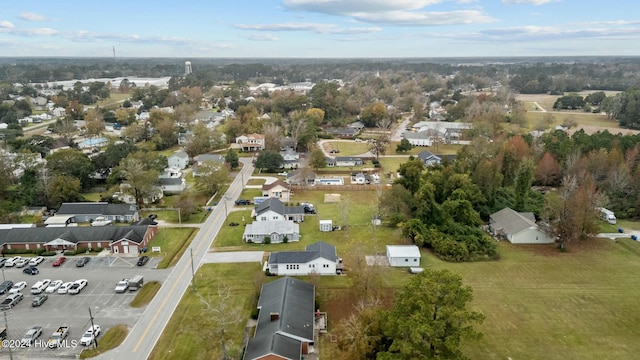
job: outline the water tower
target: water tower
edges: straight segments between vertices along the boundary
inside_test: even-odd
[[[187,75],[192,73],[192,69],[191,62],[189,61],[185,61],[185,75]]]

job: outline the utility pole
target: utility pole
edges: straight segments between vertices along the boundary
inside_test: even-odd
[[[93,340],[94,344],[94,348],[97,348],[98,346],[97,336],[96,336],[95,332],[95,328],[93,320],[94,320],[93,316],[92,315],[91,309],[90,307],[88,308],[90,317]]]
[[[223,197],[225,208],[225,225],[229,224],[228,223],[228,213],[227,204],[227,200],[226,196]]]
[[[5,328],[7,335],[8,338],[9,336],[9,331],[7,319],[7,311],[3,311],[4,316]],[[11,343],[9,347],[8,345],[9,356],[10,360],[13,360],[12,353],[12,348]],[[4,271],[3,274],[4,276]]]

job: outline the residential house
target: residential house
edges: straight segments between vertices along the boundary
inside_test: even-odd
[[[420,263],[421,255],[418,247],[414,245],[386,245],[386,253],[389,264],[393,267],[419,267]]]
[[[553,243],[554,239],[545,232],[536,224],[534,214],[530,212],[518,212],[508,207],[490,215],[489,230],[493,236],[506,239],[510,242],[516,244],[546,244]]]
[[[335,167],[336,165],[336,159],[331,157],[326,157],[326,161],[327,167]]]
[[[336,247],[325,242],[320,241],[306,247],[305,251],[272,252],[269,257],[268,264],[268,269],[270,274],[282,276],[307,276],[311,274],[326,275],[336,275],[342,271],[342,259],[337,256]]]
[[[313,185],[317,174],[307,169],[299,169],[294,171],[288,172],[286,178],[285,182],[291,185]]]
[[[187,166],[189,161],[189,157],[187,153],[183,150],[179,150],[175,152],[175,153],[168,157],[168,166],[171,167],[179,169],[185,169]]]
[[[180,146],[187,144],[193,135],[193,133],[191,130],[187,130],[184,132],[179,132],[178,134],[177,141]]]
[[[139,221],[140,217],[137,206],[128,204],[113,204],[105,202],[76,202],[74,203],[63,203],[56,213],[56,216],[60,216],[65,215],[74,217],[72,222],[79,223],[86,223],[90,222],[98,217],[102,217],[113,222],[128,222]]]
[[[363,161],[361,158],[357,157],[336,157],[335,160],[335,166],[342,167],[346,167],[361,166],[363,165]]]
[[[155,236],[158,230],[157,225],[141,225],[135,224],[130,226],[75,227],[52,227],[18,228],[0,230],[0,249],[25,249],[30,250],[43,248],[47,251],[66,250],[75,250],[79,248],[87,248],[91,249],[102,248],[110,248],[113,254],[138,254]]]
[[[183,192],[186,188],[186,181],[181,175],[180,177],[166,178],[158,178],[158,184],[162,190],[163,194],[179,194]]]
[[[281,180],[277,180],[269,184],[264,184],[262,187],[262,196],[264,197],[275,198],[279,199],[284,202],[288,202],[291,201],[292,195],[290,188],[290,185]]]
[[[430,152],[426,150],[425,150],[418,154],[418,158],[427,166],[431,166],[438,165],[441,163],[442,159],[441,157]]]
[[[265,136],[261,134],[257,134],[253,133],[255,134],[242,135],[236,138],[236,143],[240,146],[241,150],[246,152],[261,151],[265,149]]]
[[[266,221],[255,221],[252,223],[246,225],[243,235],[243,241],[253,243],[264,243],[266,237],[268,238],[270,243],[280,243],[285,242],[294,241],[299,241],[300,235],[299,225],[293,221],[289,220],[278,220],[272,221],[268,220]]]
[[[270,198],[255,206],[253,217],[258,221],[278,221],[291,220],[296,222],[300,222],[304,220],[304,208],[301,206],[285,206],[283,202],[276,198]]]
[[[433,142],[432,138],[427,131],[421,132],[406,132],[402,134],[404,134],[404,138],[408,140],[411,145],[416,146],[432,146]]]
[[[365,127],[365,125],[361,122],[359,120],[348,125],[349,128],[357,129],[359,134]]]
[[[313,353],[315,313],[315,289],[313,284],[289,277],[285,277],[263,285],[257,307],[259,311],[255,332],[248,342],[245,351],[243,360],[290,359],[303,359],[306,354]]]
[[[225,156],[218,154],[202,154],[197,156],[196,164],[193,169],[192,176],[199,176],[206,175],[198,171],[198,168],[206,162],[209,162],[217,166],[218,170],[225,162]]]
[[[293,148],[288,148],[284,151],[281,151],[280,153],[284,160],[283,168],[288,169],[296,169],[301,166],[300,165],[300,154],[296,152]]]
[[[336,136],[340,138],[353,138],[360,134],[360,130],[356,128],[346,127],[344,128],[327,128],[325,129],[325,133]]]

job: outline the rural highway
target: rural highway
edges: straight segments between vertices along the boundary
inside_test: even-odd
[[[147,307],[139,320],[129,333],[127,339],[118,347],[96,358],[103,360],[146,360],[150,355],[183,295],[190,286],[192,275],[192,266],[189,248],[175,266],[152,301]],[[225,203],[229,211],[233,208],[235,199],[241,194],[243,187],[253,172],[253,166],[250,158],[240,158],[244,166],[229,187],[222,200],[217,206],[213,207],[212,212],[193,240],[190,247],[193,252],[193,263],[196,272],[225,221]]]

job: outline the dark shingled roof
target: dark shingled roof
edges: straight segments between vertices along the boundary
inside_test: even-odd
[[[60,215],[134,215],[138,208],[134,205],[124,204],[112,204],[105,202],[77,202],[75,203],[63,203],[55,214]]]
[[[290,359],[301,359],[301,339],[306,339],[307,342],[313,342],[313,335],[315,296],[315,290],[312,284],[290,277],[285,277],[263,285],[258,305],[260,311],[254,337],[249,340],[243,359],[256,359],[269,354],[273,354]],[[271,320],[271,313],[278,313],[278,320]]]
[[[335,262],[338,259],[335,246],[321,241],[320,241],[308,246],[307,246],[305,251],[293,251],[277,252],[271,253],[268,260],[269,264],[304,264],[321,257]]]
[[[43,244],[56,239],[62,239],[74,243],[81,241],[102,242],[106,241],[113,242],[125,239],[137,243],[141,243],[147,230],[148,226],[105,226],[101,227],[49,227],[27,228],[17,228],[6,230],[0,230],[0,245],[22,243],[39,243]]]
[[[257,205],[255,211],[257,216],[269,210],[271,210],[279,214],[284,215],[289,215],[304,214],[304,208],[301,206],[284,206],[283,202],[276,198],[269,198]]]

